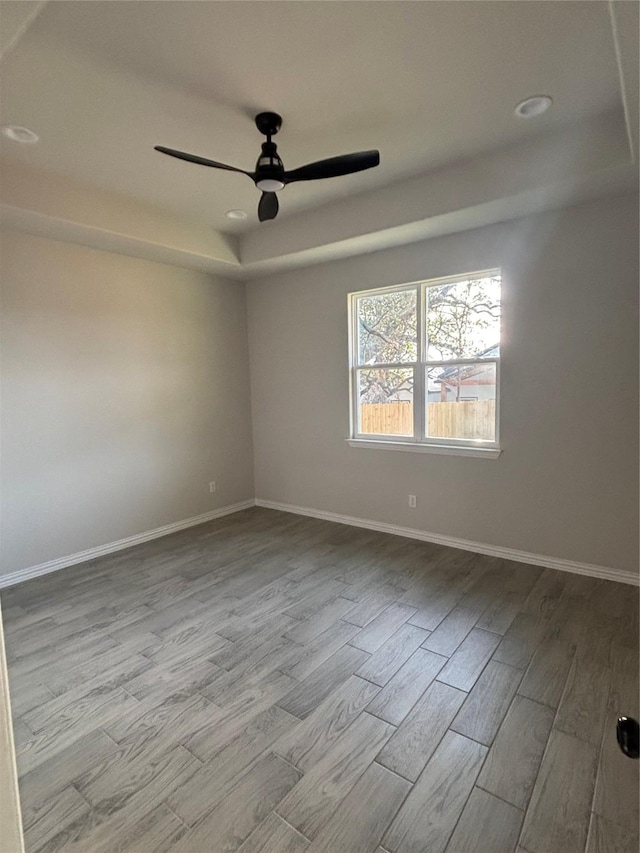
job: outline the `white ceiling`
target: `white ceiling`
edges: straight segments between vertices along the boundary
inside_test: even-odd
[[[48,2],[3,60],[0,123],[26,125],[42,137],[38,146],[22,146],[3,140],[4,157],[146,202],[225,232],[275,227],[256,223],[257,190],[246,177],[175,161],[153,151],[157,143],[252,169],[262,140],[252,122],[254,113],[268,108],[284,115],[284,126],[276,141],[287,169],[328,156],[375,147],[381,149],[381,167],[353,176],[290,186],[280,195],[282,218],[426,172],[447,163],[516,142],[602,112],[621,109],[620,83],[607,2],[583,2],[322,2],[154,2]],[[553,95],[552,111],[534,122],[516,119],[512,109],[520,99],[539,92]],[[223,216],[229,208],[244,208],[251,216],[237,226]]]
[[[311,250],[319,260],[322,246],[366,237],[358,252],[394,243],[404,215],[405,239],[419,239],[420,223],[455,208],[499,201],[485,175],[501,176],[500,163],[513,169],[518,192],[537,190],[543,179],[556,185],[574,166],[571,144],[584,154],[580,175],[599,173],[598,187],[621,184],[601,179],[606,167],[630,161],[620,74],[620,45],[614,37],[612,4],[595,0],[565,2],[470,0],[280,2],[276,0],[221,2],[169,0],[1,2],[0,11],[4,31],[13,23],[17,31],[2,59],[1,124],[25,125],[41,135],[38,145],[19,145],[3,139],[2,154],[12,198],[2,197],[12,225],[36,217],[41,231],[65,196],[64,234],[67,240],[71,222],[87,230],[118,232],[116,208],[129,203],[127,238],[135,239],[135,204],[148,220],[148,231],[139,240],[148,244],[161,215],[196,234],[201,258],[203,227],[242,238],[235,254],[231,242],[217,239],[226,263],[259,262]],[[262,140],[252,121],[261,109],[281,112],[285,124],[276,140],[287,169],[325,157],[375,147],[381,151],[381,166],[358,175],[287,186],[281,195],[278,221],[259,224],[255,215],[259,193],[247,177],[176,161],[152,150],[157,143],[252,169]],[[549,113],[529,123],[514,116],[513,108],[523,97],[547,93],[555,100]],[[530,152],[541,151],[551,138],[565,154],[553,176]],[[433,203],[436,185],[442,205],[419,210],[419,198],[405,215],[403,202],[420,186]],[[638,39],[629,36],[639,4],[622,2],[628,57]],[[247,222],[232,223],[223,214],[234,207],[250,213]],[[461,198],[473,183],[482,183],[486,197]],[[585,153],[593,122],[598,125],[596,150]],[[53,186],[47,208],[34,187]],[[83,193],[103,209],[103,219],[79,198]],[[21,185],[29,187],[28,204],[19,199]],[[106,225],[106,209],[112,210],[114,227]],[[15,9],[29,5],[34,11],[18,15]],[[521,200],[509,209],[524,210]]]

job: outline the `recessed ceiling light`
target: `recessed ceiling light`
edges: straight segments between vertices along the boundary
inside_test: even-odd
[[[233,220],[243,220],[247,218],[247,213],[242,210],[237,209],[235,210],[230,210],[225,213],[226,217]]]
[[[546,95],[537,95],[526,98],[515,107],[515,113],[518,117],[527,119],[535,117],[543,113],[548,110],[552,103],[552,98]]]
[[[32,144],[39,141],[39,137],[36,133],[25,127],[10,125],[2,127],[2,133],[8,138],[16,142],[28,144]]]

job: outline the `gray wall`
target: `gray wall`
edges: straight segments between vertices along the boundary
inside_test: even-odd
[[[257,497],[401,525],[450,536],[629,571],[638,571],[638,501],[637,198],[629,195],[255,281],[247,286],[252,395],[250,402],[244,286],[196,272],[9,232],[2,234],[2,573],[9,573],[253,497],[252,416]],[[348,448],[347,295],[348,291],[494,267],[503,267],[502,457],[494,460]],[[408,509],[407,494],[418,495],[417,509]],[[217,494],[207,492],[212,478],[218,482]]]
[[[104,544],[254,496],[245,297],[245,286],[197,272],[5,231],[2,240],[2,574]],[[217,480],[218,492],[209,495],[209,480]]]
[[[624,196],[271,277],[248,285],[254,451],[256,460],[256,494],[260,498],[401,525],[454,537],[633,572],[638,572],[638,196]],[[503,316],[501,430],[502,456],[496,460],[349,448],[348,444],[347,292],[495,267],[503,268]],[[408,509],[408,493],[417,495],[417,509]]]

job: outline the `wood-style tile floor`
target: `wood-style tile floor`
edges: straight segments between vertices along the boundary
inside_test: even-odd
[[[615,743],[616,716],[638,714],[638,596],[635,588],[268,510],[255,509],[13,587],[2,594],[27,851],[175,853],[418,853],[605,853],[638,850],[638,763],[624,757]]]

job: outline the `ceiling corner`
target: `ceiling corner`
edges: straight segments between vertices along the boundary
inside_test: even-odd
[[[609,0],[609,11],[620,81],[621,93],[631,153],[636,164],[640,161],[638,148],[639,144],[640,62],[640,55],[638,35],[640,28],[640,3],[629,0]]]
[[[47,0],[4,0],[0,5],[0,60],[14,47],[45,6]]]

